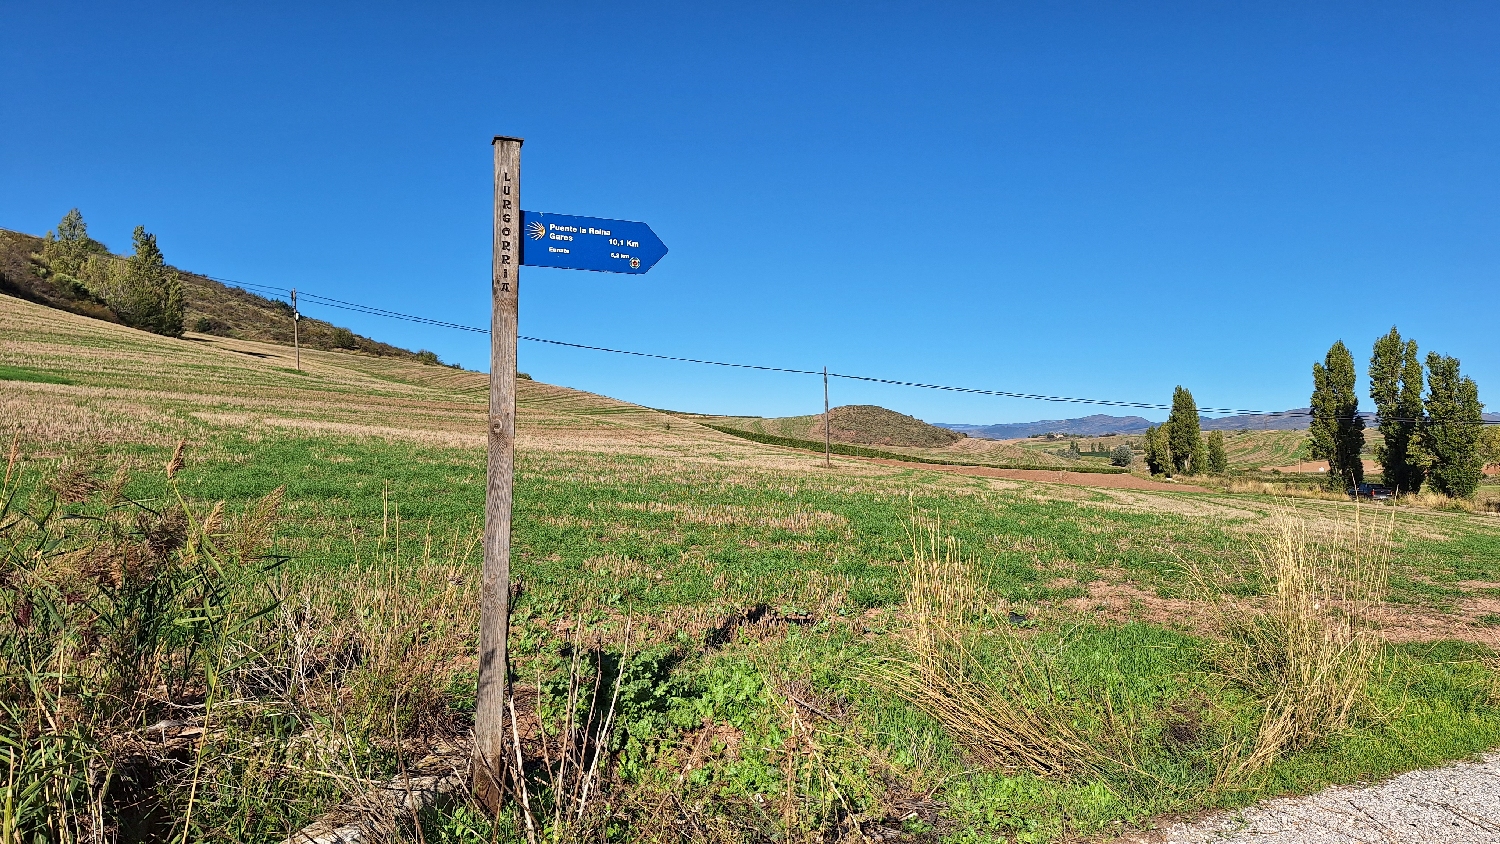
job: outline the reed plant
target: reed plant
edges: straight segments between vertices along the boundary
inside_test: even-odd
[[[162,501],[140,502],[124,495],[125,474],[101,482],[89,465],[67,464],[48,484],[30,483],[10,466],[0,500],[0,745],[7,764],[0,792],[0,843],[98,841],[113,837],[122,825],[156,825],[147,793],[157,781],[152,757],[171,758],[191,779],[180,809],[167,824],[191,824],[203,746],[226,700],[226,679],[238,668],[237,638],[270,604],[245,579],[259,579],[279,561],[263,555],[268,522],[274,518],[279,492],[237,520],[226,519],[222,504],[196,513],[175,494]],[[167,467],[169,479],[182,465],[181,446]],[[197,741],[178,741],[186,729]]]
[[[1074,729],[1075,713],[1058,693],[1046,655],[1012,626],[1007,612],[988,602],[971,560],[964,557],[959,541],[943,534],[939,519],[915,516],[908,527],[910,585],[902,608],[910,625],[905,655],[879,664],[873,678],[940,723],[955,742],[983,765],[1053,777],[1098,770],[1103,762],[1096,747]],[[983,659],[975,652],[981,639],[991,658]]]
[[[1199,578],[1200,592],[1219,640],[1212,653],[1221,672],[1263,702],[1258,726],[1250,742],[1228,746],[1218,782],[1221,786],[1263,769],[1287,753],[1299,750],[1349,725],[1378,667],[1382,647],[1374,625],[1388,588],[1393,517],[1374,524],[1357,509],[1351,518],[1336,521],[1331,533],[1316,534],[1310,520],[1287,508],[1273,518],[1267,543],[1257,551],[1256,572],[1266,592],[1263,602],[1233,599],[1219,578]]]

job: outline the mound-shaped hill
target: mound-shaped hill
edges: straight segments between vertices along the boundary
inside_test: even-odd
[[[867,405],[852,405],[831,408],[829,434],[832,441],[853,445],[916,448],[942,448],[963,439],[965,435],[931,425],[918,419],[879,406]],[[773,436],[822,442],[824,435],[824,418],[822,414],[773,418],[704,416],[714,424]]]
[[[833,408],[829,411],[829,434],[831,439],[842,443],[923,448],[937,448],[951,444],[963,438],[962,434],[932,425],[908,415],[875,405],[850,405]],[[821,436],[823,419],[821,415],[814,418],[814,433]]]
[[[263,297],[195,273],[175,269],[180,274],[186,303],[185,325],[189,331],[228,338],[266,342],[289,346],[293,344],[292,309],[288,303]],[[56,284],[39,271],[41,263],[33,257],[41,252],[44,240],[36,236],[0,229],[0,292],[73,313],[117,323],[122,322],[107,304],[75,285]],[[417,353],[365,337],[327,322],[305,317],[300,321],[299,338],[302,347],[315,350],[346,350],[387,357],[419,358]]]

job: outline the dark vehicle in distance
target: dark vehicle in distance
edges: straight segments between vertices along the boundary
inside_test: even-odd
[[[1351,487],[1348,491],[1348,495],[1352,498],[1364,498],[1381,501],[1393,498],[1393,492],[1387,487],[1382,485],[1361,483],[1355,487]]]

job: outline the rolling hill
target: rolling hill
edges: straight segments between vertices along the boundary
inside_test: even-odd
[[[968,436],[999,440],[1023,438],[1051,433],[1093,437],[1114,434],[1133,434],[1143,432],[1153,424],[1147,419],[1137,416],[1117,416],[1097,414],[1090,416],[1070,419],[982,425],[959,423],[936,423],[941,427],[963,433]]]
[[[1081,461],[1050,452],[1021,448],[1012,444],[968,435],[878,406],[853,405],[830,409],[830,439],[837,444],[859,447],[877,447],[890,455],[901,455],[928,461],[966,463],[1014,468],[1063,468],[1086,470],[1091,462],[1104,466],[1106,461]],[[720,430],[745,432],[760,437],[770,437],[821,445],[824,437],[823,414],[773,418],[677,414],[682,417]]]
[[[1141,434],[1154,423],[1139,416],[1117,416],[1099,414],[1078,418],[1029,422],[987,424],[953,423],[936,423],[934,425],[973,437],[998,440],[1019,439],[1052,433],[1083,437],[1100,437],[1112,434]],[[1307,431],[1310,426],[1309,408],[1304,407],[1268,414],[1243,414],[1221,417],[1200,416],[1200,424],[1203,431]],[[1372,412],[1361,413],[1365,417],[1367,428],[1373,428],[1377,422]],[[1485,421],[1500,422],[1500,413],[1484,413]]]
[[[829,413],[829,433],[832,440],[839,443],[917,448],[941,448],[962,439],[964,435],[879,406],[865,405],[851,405],[832,408]],[[719,420],[718,424],[764,434],[793,438],[822,440],[824,436],[823,414],[775,418],[745,417],[705,417]]]
[[[293,345],[292,310],[289,304],[233,287],[203,275],[178,269],[187,303],[185,326],[197,333],[234,339],[266,342],[288,346]],[[0,228],[0,293],[84,316],[116,323],[122,322],[107,304],[78,287],[55,284],[38,271],[40,263],[32,257],[41,252],[43,238]],[[378,356],[417,359],[435,363],[437,359],[363,336],[322,320],[302,317],[298,335],[303,348],[314,350],[342,350]]]

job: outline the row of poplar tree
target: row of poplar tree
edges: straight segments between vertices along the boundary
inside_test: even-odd
[[[1206,438],[1202,435],[1198,408],[1190,391],[1178,385],[1174,391],[1172,409],[1166,423],[1148,428],[1144,440],[1144,459],[1151,473],[1172,476],[1178,474],[1200,474],[1223,475],[1229,470],[1222,431],[1211,431]]]
[[[64,216],[55,233],[49,231],[44,241],[38,270],[56,285],[68,289],[74,294],[102,302],[127,325],[167,336],[180,336],[184,331],[185,301],[181,280],[177,272],[166,265],[154,235],[137,225],[133,234],[134,255],[124,260],[114,257],[103,244],[89,237],[81,214],[75,207]]]
[[[1373,449],[1385,483],[1399,493],[1418,492],[1424,484],[1451,497],[1469,497],[1477,490],[1486,463],[1500,461],[1500,428],[1486,427],[1475,381],[1461,374],[1459,359],[1430,352],[1422,363],[1415,340],[1404,340],[1396,327],[1375,342],[1368,372],[1376,422],[1381,436]],[[1345,490],[1364,482],[1365,417],[1359,412],[1355,364],[1347,347],[1340,340],[1331,347],[1322,363],[1313,364],[1314,389],[1311,400],[1310,450],[1313,458],[1328,461],[1327,486]],[[1196,403],[1188,389],[1176,387],[1168,421],[1145,432],[1144,459],[1152,474],[1224,474],[1228,469],[1222,431],[1213,431],[1203,437]]]
[[[1400,492],[1417,492],[1425,485],[1453,497],[1471,497],[1479,485],[1494,432],[1486,432],[1476,381],[1461,374],[1459,359],[1428,352],[1423,366],[1415,340],[1404,340],[1395,326],[1375,342],[1367,373],[1380,437],[1373,448],[1386,485]],[[1343,489],[1364,482],[1363,452],[1366,420],[1359,412],[1353,356],[1341,341],[1332,345],[1323,362],[1313,365],[1314,390],[1311,401],[1311,451],[1314,458],[1327,460],[1329,486]]]

